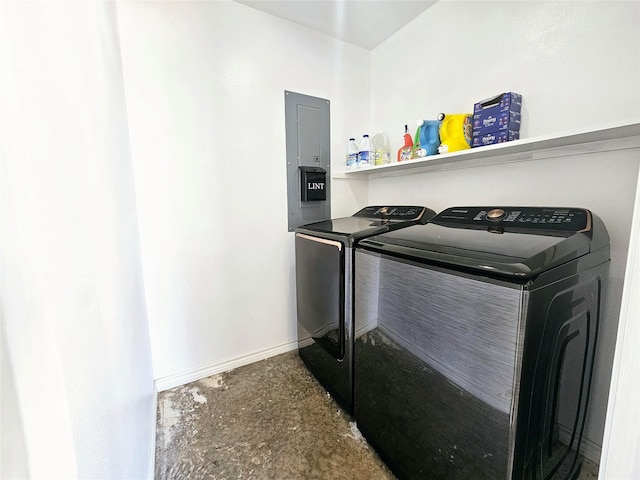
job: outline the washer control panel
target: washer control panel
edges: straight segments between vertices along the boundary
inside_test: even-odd
[[[539,230],[550,230],[576,232],[589,231],[591,227],[591,215],[587,209],[544,207],[454,207],[445,210],[432,219],[431,223],[454,224],[462,226],[476,226],[489,228],[498,226]]]
[[[425,213],[426,209],[425,207],[415,206],[368,206],[359,211],[352,216],[357,217],[365,217],[375,219],[384,219],[392,221],[416,221],[421,219]]]

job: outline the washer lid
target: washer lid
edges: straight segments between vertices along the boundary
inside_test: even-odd
[[[425,222],[435,215],[433,211],[427,208],[419,206],[367,206],[350,217],[340,218],[318,222],[302,226],[297,231],[315,232],[348,236],[358,239],[386,232],[402,226],[419,222]]]
[[[455,207],[446,210],[434,217],[428,224],[411,226],[397,231],[375,236],[359,242],[364,248],[407,258],[460,267],[497,275],[524,278],[532,277],[546,270],[584,255],[594,249],[593,238],[594,217],[588,210],[568,208],[510,207]],[[595,225],[601,230],[597,247],[604,246],[603,239],[608,243],[608,237],[599,218]]]
[[[327,233],[338,234],[346,236],[356,236],[358,237],[372,235],[388,231],[388,226],[389,222],[385,220],[360,217],[347,217],[329,220],[301,226],[298,230],[303,231],[303,230],[322,233]]]

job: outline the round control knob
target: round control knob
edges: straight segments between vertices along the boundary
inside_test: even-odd
[[[506,213],[504,210],[500,209],[492,209],[494,210],[490,210],[487,214],[487,218],[490,220],[498,220],[504,217]]]

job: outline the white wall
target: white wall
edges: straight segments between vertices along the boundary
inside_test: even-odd
[[[371,128],[382,128],[391,133],[392,148],[401,146],[404,123],[409,123],[414,130],[417,118],[435,119],[438,113],[471,113],[476,102],[506,91],[514,91],[523,94],[521,137],[525,138],[600,125],[613,121],[637,121],[640,107],[640,70],[638,63],[640,56],[640,4],[635,1],[577,1],[566,2],[530,1],[440,1],[371,53]],[[404,74],[397,74],[402,65]]]
[[[417,118],[434,119],[438,112],[459,113],[472,111],[474,102],[504,91],[514,91],[523,94],[522,137],[528,137],[593,127],[611,122],[640,121],[640,4],[636,2],[439,2],[371,53],[371,125],[392,132],[392,148],[400,148],[404,123],[414,125]],[[399,203],[424,204],[438,211],[454,205],[473,204],[569,205],[592,209],[607,225],[611,239],[611,277],[598,349],[598,358],[586,436],[593,444],[601,445],[629,237],[640,155],[636,149],[609,153],[599,153],[533,162],[429,173],[369,181],[368,204]],[[400,65],[407,67],[404,75],[397,75]]]
[[[154,387],[138,237],[134,189],[115,8],[112,2],[1,2],[0,7],[0,147],[2,158],[2,340],[3,380],[2,457],[14,460],[2,468],[1,478],[149,478],[155,426]],[[12,404],[11,417],[4,417],[5,392]]]
[[[2,398],[0,405],[0,425],[2,429],[0,439],[1,443],[0,460],[0,477],[8,479],[29,478],[28,458],[21,412],[16,389],[12,365],[7,351],[6,338],[3,325],[2,331],[0,331],[1,351],[0,365],[1,371],[0,375]],[[0,314],[4,316],[1,309]]]
[[[640,479],[640,428],[638,428],[637,409],[640,402],[640,388],[637,379],[640,368],[640,321],[640,297],[638,293],[640,289],[640,178],[639,176],[635,204],[635,210],[630,241],[630,247],[621,308],[621,312],[609,401],[599,478],[604,479]]]
[[[287,232],[284,97],[284,89],[331,100],[332,163],[342,166],[347,135],[362,135],[368,116],[369,52],[231,1],[210,2],[127,2],[119,4],[119,18],[149,317],[155,375],[165,386],[178,376],[272,348],[294,348],[296,336],[294,284],[293,234]],[[351,215],[366,196],[366,186],[341,185],[333,187],[333,215]]]

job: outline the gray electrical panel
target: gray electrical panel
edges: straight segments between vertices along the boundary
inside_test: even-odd
[[[296,227],[306,224],[331,218],[330,195],[331,162],[330,157],[330,104],[329,100],[319,98],[288,91],[285,91],[285,110],[288,222],[288,231],[294,231]]]

